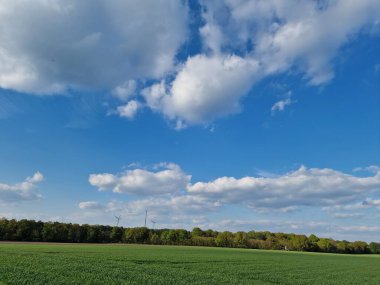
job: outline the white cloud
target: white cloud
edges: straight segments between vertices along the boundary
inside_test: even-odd
[[[356,203],[350,204],[344,204],[328,206],[322,208],[322,210],[332,213],[336,211],[353,211],[366,209],[370,206],[365,204],[365,201],[361,201]]]
[[[231,0],[223,1],[203,1],[203,5],[207,7],[206,18],[206,26],[209,21],[218,27],[227,39],[223,41],[224,46],[228,43],[231,49],[241,49],[261,63],[266,73],[269,74],[286,71],[291,68],[295,67],[305,73],[311,84],[317,85],[327,82],[334,76],[333,68],[331,62],[340,48],[349,41],[366,25],[375,25],[380,18],[380,2],[376,0],[369,0],[357,1],[353,0],[319,1],[298,0],[284,1],[271,0],[265,1]],[[251,51],[244,48],[249,42],[253,46]]]
[[[344,225],[343,220],[339,224],[329,221],[317,221],[313,219],[307,221],[303,221],[284,219],[277,220],[261,218],[249,219],[209,219],[205,213],[216,211],[220,208],[220,204],[213,204],[208,200],[201,199],[200,197],[175,197],[169,196],[154,199],[152,198],[127,202],[120,202],[114,201],[103,205],[96,202],[96,206],[80,207],[82,215],[98,219],[102,217],[109,217],[108,221],[114,223],[114,212],[122,216],[122,222],[128,226],[135,225],[142,225],[146,210],[148,210],[148,226],[152,224],[149,222],[153,219],[158,222],[158,228],[184,228],[191,229],[196,226],[206,229],[212,229],[221,231],[260,230],[268,230],[274,232],[293,232],[307,235],[313,233],[323,237],[348,238],[357,239],[359,232],[363,238],[369,240],[373,240],[371,233],[378,233],[380,230],[379,226],[367,225]],[[347,219],[360,218],[364,215],[357,213],[347,214],[335,215],[334,217],[338,219]],[[344,232],[344,236],[339,234]]]
[[[148,224],[151,219],[158,221],[157,227],[182,228],[190,229],[195,226],[220,230],[263,230],[293,232],[305,234],[315,233],[323,237],[331,237],[355,240],[359,238],[370,241],[374,239],[380,230],[377,226],[372,225],[370,215],[380,209],[380,201],[377,197],[380,193],[380,172],[364,177],[355,176],[332,169],[307,168],[303,166],[296,170],[280,175],[271,174],[270,176],[237,178],[233,177],[221,177],[208,182],[191,182],[191,176],[184,174],[177,164],[162,163],[156,165],[149,170],[138,168],[119,174],[95,174],[90,176],[90,183],[102,190],[110,189],[115,192],[130,193],[148,197],[133,199],[125,202],[114,200],[105,204],[93,201],[81,202],[79,206],[81,210],[78,215],[88,219],[107,219],[110,223],[114,223],[114,214],[122,215],[124,225],[143,225],[145,213],[148,209]],[[246,220],[240,218],[230,219],[231,214],[242,206],[254,210],[254,218]],[[279,220],[279,214],[291,218],[287,213],[298,210],[299,214],[310,218],[307,222],[289,219]],[[322,220],[316,221],[312,218],[316,213],[321,214]],[[362,224],[365,218],[369,218],[367,224]],[[326,211],[330,215],[326,216],[322,211]]]
[[[375,165],[370,165],[372,166],[364,167],[357,167],[353,169],[353,172],[366,172],[375,173],[380,172],[380,167]]]
[[[364,27],[375,23],[380,17],[380,3],[374,0],[356,1],[337,0],[324,3],[304,0],[298,1],[280,1],[274,0],[264,1],[227,0],[223,1],[200,1],[205,9],[203,16],[205,23],[199,30],[206,53],[188,58],[175,76],[172,82],[166,84],[162,82],[145,89],[142,93],[150,108],[163,114],[170,119],[177,121],[176,128],[180,129],[193,124],[207,124],[219,118],[240,112],[241,108],[240,100],[258,80],[266,76],[294,69],[299,71],[314,85],[322,84],[332,79],[334,75],[332,61],[342,46],[348,42]],[[293,102],[290,97],[276,103],[272,108],[272,114],[285,108]]]
[[[287,98],[276,102],[271,108],[272,115],[273,115],[278,111],[284,111],[285,107],[291,105],[292,103],[292,102],[291,98]]]
[[[96,215],[100,217],[108,217],[114,221],[114,214],[122,216],[122,224],[130,225],[142,225],[146,209],[148,212],[148,225],[153,218],[157,223],[160,228],[165,227],[188,228],[191,224],[190,228],[208,220],[203,215],[204,213],[217,210],[221,205],[205,198],[192,196],[164,194],[158,197],[135,200],[126,202],[116,201],[112,201],[106,204],[102,204],[97,202],[82,202],[78,204],[82,214],[91,216]],[[138,218],[141,218],[140,223]]]
[[[206,48],[210,49],[213,52],[217,54],[220,53],[220,50],[223,43],[223,36],[218,26],[215,25],[209,22],[202,27],[201,27],[199,31],[203,39],[204,44]]]
[[[172,69],[176,52],[186,38],[187,30],[187,8],[182,1],[171,0],[165,1],[124,1],[120,0],[110,1],[99,0],[91,1],[52,1],[38,0],[31,2],[19,0],[12,1],[0,0],[0,87],[7,88],[23,92],[40,94],[61,93],[68,87],[105,88],[110,90],[114,88],[116,93],[124,97],[126,90],[121,90],[125,81],[131,79],[160,78]]]
[[[372,194],[380,192],[380,172],[373,176],[365,177],[357,177],[334,170],[328,169],[307,168],[303,166],[297,170],[275,178],[255,177],[244,177],[239,179],[232,177],[222,177],[209,182],[198,182],[189,186],[188,190],[190,194],[205,197],[217,199],[225,203],[243,203],[256,210],[269,209],[285,209],[289,207],[310,206],[329,206],[347,204],[360,200],[362,201]]]
[[[128,193],[138,195],[152,195],[170,193],[175,193],[183,189],[185,189],[190,180],[191,176],[185,174],[179,166],[170,162],[169,164],[160,164],[159,168],[155,171],[151,171],[143,169],[138,169],[128,170],[122,173],[115,175],[106,173],[102,174],[91,174],[89,178],[90,184],[97,187],[101,191],[110,189],[114,192],[119,193]]]
[[[191,214],[198,213],[196,214],[202,213],[213,210],[219,207],[221,205],[219,203],[211,202],[208,198],[194,196],[184,195],[175,196],[169,195],[164,196],[131,201],[121,205],[121,209],[125,209],[131,213],[138,214],[144,213],[146,209],[149,209],[150,213],[156,215],[161,215],[181,213],[186,213]]]
[[[117,182],[117,177],[111,174],[105,173],[101,174],[91,174],[89,178],[89,181],[91,185],[98,187],[99,191],[104,191],[108,189],[108,188],[112,188]]]
[[[230,231],[251,230],[262,231],[268,230],[272,232],[292,232],[305,234],[309,233],[313,233],[321,231],[327,228],[329,224],[323,221],[317,221],[311,220],[307,222],[290,220],[277,220],[277,221],[266,219],[224,219],[209,224],[204,228],[209,228],[216,229],[222,231],[226,230]]]
[[[371,198],[367,199],[363,202],[363,205],[368,206],[372,206],[379,207],[380,210],[380,199],[369,199]]]
[[[125,117],[129,119],[133,119],[137,112],[142,106],[140,105],[142,104],[135,100],[130,100],[126,105],[120,106],[117,107],[117,112],[121,117]]]
[[[348,218],[353,218],[357,217],[358,218],[366,216],[369,213],[364,211],[369,211],[372,209],[376,210],[380,210],[380,199],[373,198],[378,196],[379,190],[379,186],[375,191],[364,192],[361,196],[356,197],[356,201],[353,203],[346,203],[327,206],[323,207],[322,210],[328,212],[332,217],[341,219]],[[373,170],[373,167],[366,167],[356,171],[367,171],[368,168]],[[379,175],[380,171],[378,171],[375,175]],[[366,194],[367,198],[363,198]]]
[[[360,226],[339,226],[335,227],[335,231],[336,230],[339,232],[379,232],[380,230],[380,226],[373,226],[364,225]]]
[[[164,81],[142,91],[142,95],[144,96],[148,106],[152,109],[160,112],[169,118],[184,122],[186,124],[195,124],[208,123],[218,118],[239,112],[241,110],[240,101],[243,96],[247,93],[254,81],[258,79],[259,66],[255,60],[247,60],[235,55],[227,56],[212,56],[198,55],[188,59],[176,76],[174,80],[169,86],[165,86]]]
[[[152,170],[138,168],[114,175],[106,173],[90,175],[89,180],[90,184],[97,187],[100,191],[109,190],[119,193],[127,193],[139,195],[158,195],[169,194],[175,196],[169,196],[144,200],[137,203],[157,203],[162,205],[176,201],[183,203],[187,201],[200,201],[212,209],[211,205],[218,206],[240,204],[259,212],[274,210],[280,212],[288,212],[299,210],[303,207],[316,207],[334,214],[338,211],[350,211],[367,209],[371,207],[379,208],[379,201],[375,198],[380,192],[380,172],[368,177],[358,177],[328,168],[322,169],[301,167],[297,170],[289,172],[283,175],[272,175],[268,177],[255,177],[249,176],[241,178],[229,177],[221,177],[208,182],[191,182],[191,176],[184,173],[178,165],[171,163],[157,164]]]
[[[84,201],[79,203],[79,208],[83,210],[98,210],[106,208],[100,203],[95,201]]]
[[[137,87],[146,87],[141,94],[149,108],[174,121],[177,129],[196,124],[208,124],[215,120],[241,111],[241,100],[258,80],[270,75],[295,70],[299,71],[311,84],[318,85],[328,82],[334,75],[333,61],[340,49],[367,27],[380,21],[380,2],[376,0],[345,0],[323,1],[295,0],[286,1],[270,0],[215,0],[201,1],[204,24],[199,30],[203,51],[184,60],[175,56],[188,38],[188,12],[187,1],[157,1],[153,0],[141,1],[104,0],[80,1],[69,0],[64,2],[38,0],[31,2],[19,0],[10,1],[0,0],[0,87],[28,93],[45,94],[64,93],[68,90],[79,88],[108,90],[119,100],[129,103],[117,107],[119,115],[132,119],[138,108],[137,101],[130,101],[133,96],[139,96]],[[275,103],[273,112],[282,110],[291,103],[290,98]],[[152,79],[160,83],[148,86]]]
[[[230,231],[249,230],[253,229],[257,231],[264,230],[268,230],[272,232],[291,232],[308,235],[312,233],[322,237],[324,237],[349,240],[353,241],[358,239],[358,233],[361,233],[362,238],[368,241],[373,241],[380,230],[379,226],[364,225],[346,226],[324,221],[318,221],[312,220],[305,222],[306,221],[286,220],[277,220],[277,221],[261,219],[233,219],[225,219],[219,221],[207,224],[202,228],[209,228],[216,229],[221,231],[226,230]],[[339,233],[344,233],[343,235]]]
[[[37,183],[43,181],[44,178],[42,173],[38,172],[36,172],[33,176],[29,177],[26,178],[26,182],[30,183],[31,184]]]
[[[362,218],[364,215],[360,213],[336,213],[332,215],[334,218],[341,219],[349,219],[358,218]]]
[[[41,182],[44,178],[40,172],[36,172],[33,176],[27,178],[22,182],[14,184],[4,184],[0,183],[0,203],[4,202],[5,203],[10,202],[10,203],[22,201],[27,201],[38,200],[42,198],[41,194],[39,192],[36,188],[37,184]]]
[[[128,101],[134,94],[136,92],[137,84],[135,80],[129,80],[118,86],[113,90],[112,94],[120,100],[123,101]]]

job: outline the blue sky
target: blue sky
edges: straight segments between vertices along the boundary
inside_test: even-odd
[[[117,1],[81,1],[36,1],[32,3],[0,1],[0,96],[0,216],[85,223],[115,224],[114,214],[122,214],[121,225],[142,226],[145,209],[160,227],[187,228],[197,226],[222,230],[265,230],[304,233],[351,240],[378,240],[380,235],[380,12],[380,1],[231,1]]]

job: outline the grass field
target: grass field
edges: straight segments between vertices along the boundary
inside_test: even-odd
[[[137,245],[99,245],[77,244],[0,244],[0,284],[293,284],[380,284],[380,256],[360,255],[343,255],[236,249],[188,247]]]

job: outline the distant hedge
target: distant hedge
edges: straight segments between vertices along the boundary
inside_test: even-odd
[[[53,222],[46,222],[22,219],[18,220],[13,219],[9,220],[4,218],[0,220],[0,240],[7,241],[63,242],[78,243],[130,243],[149,244],[206,246],[213,247],[225,247],[303,251],[338,253],[361,254],[371,253],[376,254],[380,254],[380,243],[372,242],[368,244],[362,241],[349,242],[323,238],[319,238],[313,234],[309,236],[289,233],[275,233],[258,231],[240,232],[233,233],[228,231],[220,232],[212,230],[205,231],[195,227],[191,232],[183,229],[151,229],[144,227],[127,228],[99,225],[77,224]]]

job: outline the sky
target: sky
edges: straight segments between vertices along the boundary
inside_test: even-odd
[[[0,0],[0,217],[9,218],[114,225],[119,214],[121,226],[143,226],[146,209],[148,213],[147,227],[172,228],[259,231],[290,232],[349,240],[380,241],[380,0],[266,0],[182,0],[106,1]]]

